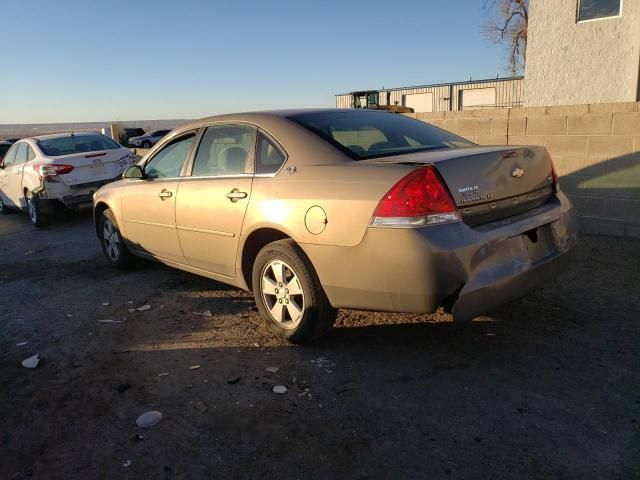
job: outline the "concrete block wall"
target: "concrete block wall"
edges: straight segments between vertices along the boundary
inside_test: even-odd
[[[640,102],[612,103],[468,111],[417,113],[410,116],[453,132],[481,145],[542,145],[547,148],[553,159],[560,177],[561,188],[572,200],[578,212],[581,230],[586,233],[640,237]]]

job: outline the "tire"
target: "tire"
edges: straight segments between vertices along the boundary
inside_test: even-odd
[[[114,216],[110,209],[107,209],[102,212],[99,222],[98,234],[103,252],[109,264],[118,269],[125,270],[132,266],[133,258],[126,245],[120,233]]]
[[[3,199],[2,200],[2,196],[0,193],[0,214],[7,214],[9,213],[9,209],[6,205]]]
[[[31,192],[27,191],[25,195],[26,202],[27,206],[27,212],[32,223],[35,227],[40,228],[47,226],[49,223],[49,217],[42,212],[41,200]]]
[[[336,318],[337,312],[330,304],[311,263],[302,250],[291,240],[281,240],[267,245],[259,252],[253,266],[252,279],[253,291],[257,307],[269,327],[277,334],[286,338],[292,343],[302,344],[307,343],[324,335],[330,331]]]
[[[141,145],[142,148],[147,149],[151,148],[152,145],[151,144],[149,141],[143,141]]]

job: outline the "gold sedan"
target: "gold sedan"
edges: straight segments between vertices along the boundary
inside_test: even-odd
[[[254,292],[258,309],[270,326],[293,342],[305,343],[329,331],[339,308],[401,312],[430,313],[442,305],[459,321],[470,320],[545,284],[567,267],[569,254],[576,241],[576,224],[571,204],[560,190],[550,157],[543,147],[482,147],[424,122],[388,112],[356,110],[301,110],[224,115],[200,120],[178,128],[161,140],[145,158],[125,172],[123,179],[100,188],[94,196],[95,228],[107,260],[117,268],[129,267],[132,255],[148,258]]]

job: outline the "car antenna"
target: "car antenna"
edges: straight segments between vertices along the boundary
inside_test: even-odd
[[[75,133],[74,134],[75,126],[76,125],[72,125],[71,131],[70,134],[71,137],[74,137]]]

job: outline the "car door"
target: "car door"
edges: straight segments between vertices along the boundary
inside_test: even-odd
[[[28,150],[28,146],[25,142],[16,143],[17,147],[14,161],[9,169],[4,170],[8,172],[7,181],[8,179],[7,195],[10,203],[16,206],[21,206],[24,199],[24,194],[22,190],[22,183],[23,173],[27,159]]]
[[[217,124],[208,127],[203,135],[188,173],[179,184],[176,207],[176,222],[179,239],[187,262],[193,267],[228,278],[236,277],[235,267],[239,239],[245,214],[251,193],[253,174],[253,156],[256,132],[254,126],[239,124]]]
[[[128,184],[124,192],[121,205],[126,239],[130,242],[133,249],[142,253],[150,254],[160,259],[181,264],[186,263],[180,246],[176,229],[175,217],[176,195],[180,179],[187,160],[190,156],[195,140],[197,131],[193,130],[182,134],[168,141],[151,157],[143,165],[143,179],[127,179]]]
[[[19,147],[19,144],[14,144],[8,151],[4,158],[0,172],[0,193],[4,202],[8,205],[15,205],[10,197],[10,180],[13,176],[16,153]]]

